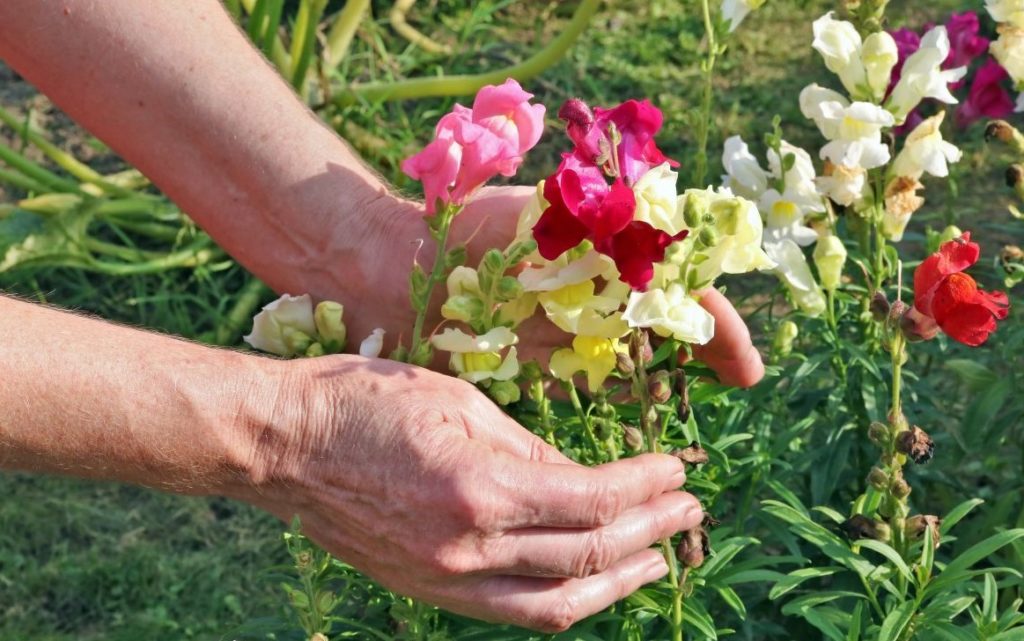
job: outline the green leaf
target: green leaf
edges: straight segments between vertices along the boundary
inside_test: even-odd
[[[948,512],[946,516],[942,519],[939,530],[942,535],[946,534],[961,520],[975,508],[985,502],[979,498],[973,498],[959,504]]]
[[[728,605],[734,610],[741,620],[746,619],[746,609],[742,600],[732,588],[728,587],[716,587],[719,594],[726,603]]]
[[[820,577],[830,576],[845,569],[842,567],[830,566],[828,567],[821,567],[803,568],[795,570],[786,575],[773,586],[769,594],[769,600],[775,600],[791,591],[807,580]]]
[[[1024,641],[1024,627],[1018,627],[1008,630],[1006,630],[988,638],[988,641]]]
[[[945,367],[953,371],[971,390],[976,392],[984,389],[996,381],[998,377],[991,369],[980,363],[974,360],[966,359],[950,359],[945,362]]]
[[[860,641],[861,630],[863,615],[863,610],[865,606],[864,602],[859,601],[851,614],[851,620],[850,627],[847,634],[846,641]]]
[[[929,586],[926,592],[926,597],[939,593],[943,589],[960,581],[967,575],[967,570],[980,561],[988,557],[999,549],[1024,537],[1024,529],[1012,529],[994,535],[973,546],[952,560]]]
[[[912,601],[907,601],[894,609],[888,614],[882,623],[878,638],[878,641],[897,641],[904,630],[910,622],[915,612],[915,603]]]
[[[909,567],[897,551],[887,544],[880,541],[869,539],[861,539],[856,542],[863,548],[870,549],[880,554],[890,561],[897,570],[905,577],[907,581],[912,583],[914,579]]]
[[[693,598],[684,600],[682,609],[684,613],[684,625],[692,627],[709,639],[718,640],[717,632],[713,621],[710,614]]]

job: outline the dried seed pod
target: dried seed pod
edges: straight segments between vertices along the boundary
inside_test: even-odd
[[[844,535],[851,540],[866,539],[872,539],[882,541],[888,541],[891,537],[890,527],[886,524],[861,514],[856,514],[848,519],[839,526]]]
[[[702,526],[698,526],[683,533],[682,538],[676,549],[676,554],[678,559],[685,567],[692,568],[699,568],[710,553],[710,544],[708,536],[706,532]]]
[[[644,444],[642,431],[634,426],[624,426],[624,442],[631,452],[638,452],[642,450]]]
[[[657,403],[662,404],[666,403],[671,399],[672,390],[668,372],[664,370],[659,370],[652,373],[648,380],[648,392],[652,400]]]
[[[889,436],[889,428],[884,424],[874,420],[869,426],[868,435],[869,439],[874,443],[881,446],[888,442]]]
[[[938,548],[941,538],[940,530],[941,520],[939,517],[932,515],[915,515],[906,520],[904,530],[907,537],[912,540],[920,540],[930,524],[932,529],[933,545]]]
[[[911,488],[903,476],[901,472],[893,477],[889,487],[889,490],[892,495],[898,499],[904,499],[909,496],[911,492]]]
[[[934,444],[930,436],[918,426],[914,426],[909,429],[898,434],[896,441],[896,449],[900,452],[906,455],[917,464],[927,463],[932,458],[934,451]]]
[[[1006,169],[1005,176],[1005,180],[1008,187],[1014,188],[1019,186],[1024,180],[1024,168],[1019,164],[1012,164]]]
[[[888,317],[891,306],[884,292],[879,290],[873,294],[870,304],[870,310],[874,319],[878,322],[882,322]]]
[[[693,465],[697,465],[707,463],[709,459],[707,452],[694,440],[688,447],[673,451],[672,454],[684,462]]]
[[[897,300],[890,305],[889,314],[889,319],[894,325],[898,325],[903,317],[909,309],[908,305],[901,300]]]
[[[867,478],[868,483],[877,490],[882,491],[886,489],[889,485],[889,477],[887,473],[878,467],[873,467]]]
[[[621,376],[628,377],[632,376],[635,371],[635,366],[634,362],[629,355],[621,352],[615,352],[616,362],[616,369]]]

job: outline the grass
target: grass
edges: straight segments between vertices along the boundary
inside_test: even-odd
[[[280,542],[281,525],[269,516],[226,500],[176,497],[128,486],[0,473],[0,639],[76,641],[154,638],[218,639],[246,620],[281,615],[283,600],[267,569],[287,558]],[[530,85],[551,112],[549,135],[532,156],[519,180],[534,181],[552,169],[564,144],[552,115],[562,100],[578,94],[595,104],[609,104],[630,96],[648,97],[666,111],[662,147],[687,169],[694,147],[687,115],[698,94],[699,23],[694,1],[657,0],[647,3],[609,3],[569,55]],[[725,136],[741,133],[760,155],[761,138],[774,114],[781,115],[785,136],[797,144],[818,145],[817,133],[799,114],[795,97],[807,82],[828,80],[810,45],[810,21],[831,4],[809,0],[799,2],[777,1],[750,17],[721,63],[711,144],[711,178],[719,173],[717,151]],[[419,5],[409,17],[418,27],[461,52],[451,57],[424,53],[394,36],[383,18],[364,24],[340,75],[361,80],[494,68],[523,58],[553,34],[572,9],[555,2],[462,1],[440,0]],[[106,318],[193,338],[210,340],[250,278],[242,269],[227,260],[199,269],[115,279],[70,269],[34,269],[0,275],[0,287],[40,301],[91,312]],[[959,137],[966,153],[950,188],[928,186],[930,205],[915,218],[907,241],[920,242],[926,224],[938,227],[951,222],[976,229],[986,252],[994,252],[1000,243],[1020,236],[1020,226],[1004,213],[1009,197],[1000,177],[1007,159],[983,145],[977,126]],[[365,156],[401,188],[410,185],[397,169],[398,161],[426,137],[436,118],[452,101],[435,99],[401,104],[364,105],[322,115],[355,137]],[[49,115],[51,127],[72,149],[95,149],[96,162],[106,168],[116,161],[18,85],[19,92],[0,93],[4,106],[23,108],[29,103]],[[942,0],[921,11],[920,3],[893,2],[891,12],[917,26],[961,4]],[[971,477],[1013,474],[1012,452],[1002,459],[967,457],[965,468],[981,466]],[[989,354],[996,371],[1011,377],[1014,364],[997,356],[1020,347],[1020,322]],[[936,400],[936,409],[965,419],[959,430],[971,437],[971,400]],[[1003,422],[1010,434],[1024,431],[1012,404],[987,422]],[[385,3],[376,3],[375,16],[386,16]]]

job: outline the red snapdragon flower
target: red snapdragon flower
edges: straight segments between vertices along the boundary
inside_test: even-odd
[[[595,250],[612,258],[620,274],[620,279],[635,289],[643,291],[653,277],[653,264],[663,260],[665,250],[672,242],[685,238],[685,231],[673,236],[645,222],[634,220],[636,201],[631,185],[652,167],[671,161],[655,146],[654,137],[662,123],[661,112],[647,101],[630,100],[612,109],[591,109],[580,99],[566,101],[558,115],[567,122],[567,133],[576,146],[573,152],[565,154],[557,171],[545,181],[544,196],[549,205],[532,230],[540,253],[546,260],[553,260],[586,240],[593,242]]]
[[[987,292],[979,289],[975,280],[963,271],[978,261],[980,253],[979,245],[970,241],[970,232],[965,232],[960,238],[944,243],[939,250],[920,264],[914,273],[914,307],[911,313],[916,313],[920,336],[927,338],[934,336],[938,328],[955,340],[970,346],[982,345],[997,328],[997,321],[1008,317],[1009,301],[1005,293],[997,291]]]

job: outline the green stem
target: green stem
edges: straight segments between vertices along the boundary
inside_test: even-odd
[[[251,277],[239,292],[238,297],[234,305],[225,316],[217,328],[214,337],[214,343],[218,345],[228,345],[233,344],[237,341],[242,330],[251,319],[252,315],[265,293],[269,291],[268,287],[255,277]]]
[[[524,82],[538,75],[561,59],[579,37],[601,4],[601,0],[582,0],[564,31],[545,47],[520,63],[490,72],[447,76],[414,78],[395,82],[367,83],[350,87],[337,91],[331,101],[339,107],[350,106],[360,101],[379,102],[429,97],[468,95],[474,94],[485,85],[501,83],[509,77]]]
[[[693,185],[697,187],[702,187],[707,173],[708,160],[707,149],[712,117],[714,68],[718,52],[718,45],[714,25],[712,21],[709,0],[701,0],[701,5],[707,48],[705,59],[702,64],[703,80],[703,93],[701,107],[700,121],[697,128],[697,151],[694,162]]]
[[[431,272],[428,278],[423,300],[417,306],[417,314],[415,319],[408,357],[411,363],[423,344],[423,328],[435,286],[445,279],[445,258],[451,225],[457,210],[447,205],[435,215],[443,217],[438,227],[438,231],[435,235],[436,247],[434,260]]]
[[[316,33],[320,21],[328,0],[301,0],[292,33],[293,38],[291,49],[292,68],[290,76],[292,85],[301,96],[305,98],[305,83],[308,70],[312,60]]]
[[[80,193],[80,188],[78,184],[49,171],[27,159],[6,145],[0,143],[0,160],[21,173],[46,186],[48,191],[54,191],[72,193]]]
[[[89,267],[96,271],[114,276],[126,276],[156,273],[176,268],[196,267],[210,262],[223,256],[219,250],[209,247],[209,240],[205,238],[179,251],[163,255],[146,262],[138,263],[118,263],[97,260],[89,262]]]
[[[538,407],[538,413],[545,436],[545,440],[552,446],[556,446],[556,442],[554,430],[551,422],[550,411],[550,400],[545,393],[543,379],[539,378],[531,383],[531,394]]]
[[[269,58],[282,74],[288,74],[291,67],[291,60],[288,52],[284,46],[280,38],[275,34]],[[242,7],[252,16],[257,4],[258,0],[240,0]]]
[[[337,67],[344,59],[360,23],[370,8],[370,0],[347,0],[345,6],[338,14],[327,35],[323,56],[325,66],[329,69]]]
[[[569,397],[572,407],[583,425],[595,457],[595,460],[600,461],[602,458],[602,448],[598,440],[589,416],[584,410],[576,388],[570,381],[564,385]]]
[[[19,172],[2,169],[0,169],[0,182],[4,183],[27,192],[42,193],[48,191],[46,186],[27,176]]]
[[[643,361],[643,352],[642,345],[647,341],[642,329],[635,329],[631,337],[631,353],[634,358],[634,382],[640,397],[640,422],[648,452],[659,453],[661,449],[651,416],[655,407],[649,392],[646,365]],[[672,622],[672,641],[683,641],[683,631],[682,602],[686,572],[681,580],[677,559],[669,536],[659,541],[669,570],[669,582],[673,589]]]

